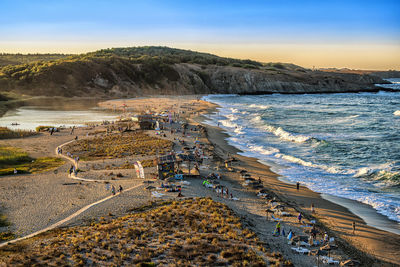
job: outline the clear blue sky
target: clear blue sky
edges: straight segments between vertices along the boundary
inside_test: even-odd
[[[192,1],[144,0],[140,1],[104,0],[83,0],[79,1],[51,0],[46,1],[36,0],[0,0],[0,52],[54,52],[77,53],[95,50],[100,48],[145,45],[165,45],[215,53],[225,56],[257,59],[263,61],[289,61],[304,65],[332,66],[341,67],[352,66],[384,68],[398,67],[394,61],[400,62],[400,0],[394,1],[350,1],[278,1],[220,1]],[[338,54],[335,58],[332,53]]]

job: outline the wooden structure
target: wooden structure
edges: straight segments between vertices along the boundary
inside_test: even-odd
[[[162,156],[157,158],[157,162],[158,178],[162,180],[175,176],[175,165],[176,159],[175,155],[165,155],[167,156]]]
[[[137,117],[139,126],[141,130],[152,130],[154,129],[156,120],[154,119],[152,115],[140,115]]]

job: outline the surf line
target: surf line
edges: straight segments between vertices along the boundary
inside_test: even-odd
[[[108,200],[121,194],[122,192],[118,192],[114,195],[111,195],[104,198],[88,205],[80,209],[66,218],[47,227],[43,229],[22,237],[8,241],[5,242],[0,244],[0,248],[10,244],[36,236],[47,231],[52,230],[74,218],[81,214],[90,208]],[[95,180],[87,179],[76,177],[72,177],[70,178],[87,181],[94,182],[101,181],[99,180]],[[124,189],[123,192],[125,192],[132,190],[141,186],[143,186],[143,184],[139,184],[134,186],[127,189]],[[70,158],[66,156],[62,155],[61,156],[71,161],[75,164],[75,162]],[[61,145],[58,147],[61,147],[74,141],[75,140],[72,140]],[[57,149],[59,148],[56,148],[56,153],[58,156]]]

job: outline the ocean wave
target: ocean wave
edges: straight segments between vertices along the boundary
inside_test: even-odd
[[[310,141],[317,141],[315,137],[297,134],[294,134],[284,130],[282,127],[276,127],[267,124],[263,126],[264,129],[272,133],[276,136],[283,140],[293,142],[300,143],[304,143]]]
[[[352,115],[348,117],[350,119],[359,117],[359,115]]]
[[[252,104],[247,107],[251,108],[266,109],[268,109],[272,107],[269,105]]]
[[[365,179],[371,181],[377,181],[384,182],[383,186],[387,186],[400,185],[400,172],[398,168],[394,168],[391,163],[387,163],[389,164],[385,164],[379,165],[375,167],[364,167],[359,169],[354,175],[354,177],[359,178]]]
[[[224,116],[231,121],[235,121],[239,119],[240,118],[236,115],[232,114],[229,114]]]
[[[244,134],[243,127],[241,126],[236,126],[234,130],[235,133],[238,134]]]
[[[247,147],[251,150],[250,151],[259,153],[263,155],[270,155],[281,152],[279,150],[279,149],[271,147],[266,147],[258,145],[250,145]]]
[[[254,123],[258,123],[262,121],[262,120],[261,116],[257,115],[259,116],[256,116],[250,120],[250,121]]]
[[[396,116],[400,116],[400,110],[396,110],[393,114]]]
[[[293,156],[279,153],[278,152],[275,156],[276,158],[280,158],[290,162],[298,164],[307,167],[320,169],[332,174],[350,174],[354,172],[351,170],[343,170],[337,167],[318,164],[317,164],[307,161],[301,159]]]

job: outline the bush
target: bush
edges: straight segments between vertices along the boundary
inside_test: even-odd
[[[53,126],[38,126],[35,128],[36,132],[47,131],[48,131],[49,128],[56,128]]]
[[[22,138],[34,135],[36,135],[36,133],[31,131],[17,130],[12,130],[6,127],[0,127],[0,139],[7,139],[18,138]]]

